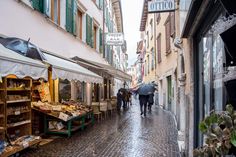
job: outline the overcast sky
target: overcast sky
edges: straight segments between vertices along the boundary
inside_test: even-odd
[[[143,0],[121,0],[122,6],[123,21],[124,33],[125,38],[127,42],[127,46],[128,60],[129,66],[133,64],[136,61],[137,57],[136,53],[137,43],[140,39],[140,30],[139,32],[141,17],[143,4]]]

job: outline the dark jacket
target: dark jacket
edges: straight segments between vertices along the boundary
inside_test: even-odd
[[[149,104],[153,104],[154,102],[154,94],[150,94],[148,98],[148,102]]]

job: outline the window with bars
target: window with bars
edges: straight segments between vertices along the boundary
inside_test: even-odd
[[[170,44],[171,30],[170,20],[170,16],[169,15],[165,23],[165,28],[166,42],[166,53],[170,53],[171,48]]]
[[[157,49],[158,59],[158,63],[162,62],[161,61],[161,34],[159,34],[157,38]]]

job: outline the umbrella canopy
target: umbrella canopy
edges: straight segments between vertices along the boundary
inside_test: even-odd
[[[146,95],[153,94],[154,93],[156,89],[154,85],[152,84],[143,84],[145,85],[141,85],[137,91],[138,94],[141,95]]]
[[[47,60],[43,53],[39,50],[39,48],[28,41],[22,40],[24,39],[14,38],[0,38],[0,43],[5,47],[13,51],[25,56],[33,59],[37,59],[41,61]]]

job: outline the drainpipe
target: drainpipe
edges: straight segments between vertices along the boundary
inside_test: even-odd
[[[188,110],[188,106],[190,105],[185,105],[185,94],[186,76],[185,70],[184,55],[183,57],[184,50],[182,44],[182,39],[181,39],[178,37],[177,36],[174,40],[174,46],[179,49],[178,54],[179,61],[178,59],[179,64],[178,65],[180,69],[180,73],[178,78],[180,89],[180,118],[179,116],[180,122],[180,133],[181,133],[180,137],[183,138],[184,142],[184,146],[180,149],[185,149],[179,151],[185,151],[187,146],[188,132],[188,128],[185,127],[189,125],[187,124],[186,123],[186,116],[189,111]]]

